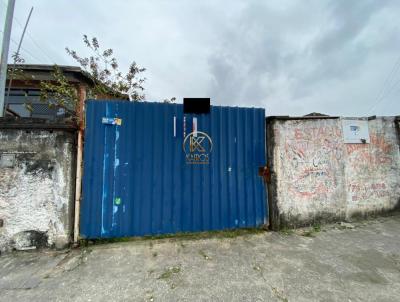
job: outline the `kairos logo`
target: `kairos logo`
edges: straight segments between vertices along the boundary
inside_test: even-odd
[[[210,153],[212,152],[213,144],[211,139],[206,133],[198,131],[189,133],[184,139],[183,144],[183,149],[185,153],[186,157],[186,163],[191,164],[209,164],[210,158]]]

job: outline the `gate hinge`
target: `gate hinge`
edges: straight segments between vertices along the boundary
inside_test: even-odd
[[[259,167],[258,171],[258,175],[262,177],[263,177],[264,181],[264,182],[269,183],[270,183],[271,179],[270,168],[267,166],[261,166],[263,167]]]

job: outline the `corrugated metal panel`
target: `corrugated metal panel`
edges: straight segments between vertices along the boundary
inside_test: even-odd
[[[183,114],[183,105],[173,104],[111,101],[88,101],[86,107],[86,124],[84,158],[84,187],[81,217],[81,236],[88,238],[101,238],[149,235],[225,229],[260,226],[266,222],[267,210],[265,189],[262,178],[258,174],[258,166],[265,166],[265,115],[263,109],[211,106],[210,114],[193,115]],[[207,133],[211,137],[213,146],[209,158],[209,164],[188,164],[183,149],[184,134],[188,134],[192,131],[193,117],[197,118],[197,130]],[[102,124],[103,117],[122,119],[122,125]]]

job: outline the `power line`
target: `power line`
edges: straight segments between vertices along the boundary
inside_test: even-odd
[[[378,105],[385,97],[390,89],[391,88],[389,88],[400,66],[400,56],[399,56],[391,71],[386,78],[383,85],[381,90],[376,99],[376,103],[372,105],[368,113]]]
[[[375,110],[375,107],[379,104],[385,99],[391,95],[395,90],[396,92],[396,88],[399,87],[400,82],[400,78],[398,78],[397,82],[394,82],[393,84],[382,97],[382,98],[378,104],[377,102],[375,106],[374,107]]]
[[[398,81],[393,83],[394,84],[390,86],[378,101],[374,104],[373,105],[368,112],[369,115],[373,110],[375,110],[378,105],[379,105],[393,93],[393,91],[395,91],[397,86],[399,86],[400,82],[400,77]]]
[[[40,63],[41,59],[39,59],[39,58],[35,56],[26,49],[25,48],[21,46],[21,49],[33,58],[39,61]],[[14,44],[18,46],[18,42],[16,41],[12,38],[10,38],[10,41],[14,43]],[[3,32],[1,29],[0,32]]]
[[[41,61],[41,59],[32,54],[32,53],[23,47],[21,46],[22,51],[23,51],[27,54],[31,56],[31,57],[39,62]],[[11,38],[10,40],[17,46],[18,46],[18,42]]]
[[[399,56],[391,71],[386,78],[384,84],[380,93],[381,93],[380,97],[377,99],[379,99],[386,93],[388,85],[390,85],[391,80],[396,73],[400,64],[400,56]]]
[[[396,81],[396,77],[397,73],[400,68],[400,55],[399,55],[389,74],[387,76],[382,87],[382,88],[375,99],[375,103],[371,106],[367,112],[367,115],[371,113],[386,97],[390,94],[400,81]]]
[[[29,13],[24,27],[22,33],[14,58],[14,63],[11,70],[9,78],[8,89],[7,94],[6,101],[8,101],[11,89],[14,73],[17,61],[19,57],[22,42],[25,35],[27,26],[28,26],[31,15],[32,15],[33,8],[32,6]]]
[[[47,59],[54,64],[55,64],[55,61],[48,55],[47,54],[39,45],[34,39],[28,31],[26,33],[28,37],[37,48],[44,54]],[[23,26],[15,16],[14,18],[17,24],[21,27],[23,27]]]
[[[28,37],[31,41],[36,47],[37,49],[41,51],[44,55],[51,63],[56,64],[54,60],[44,51],[42,47],[40,47],[38,43],[35,40],[31,34],[30,34],[28,30],[26,33]],[[14,16],[13,15],[13,20],[22,28],[24,27],[20,21]],[[7,5],[2,1],[1,3],[5,6]],[[41,62],[40,58],[38,61]],[[26,49],[25,52],[27,52]],[[23,49],[22,46],[21,48]]]

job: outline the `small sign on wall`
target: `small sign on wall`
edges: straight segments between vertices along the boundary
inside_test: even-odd
[[[343,135],[344,139],[344,143],[370,143],[370,139],[368,125],[368,121],[364,120],[352,119],[343,119],[342,122]]]
[[[11,154],[3,153],[4,154],[0,154],[0,167],[3,168],[10,168],[14,167],[15,161],[15,154]]]

